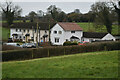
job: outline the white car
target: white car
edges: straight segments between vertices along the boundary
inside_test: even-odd
[[[34,43],[25,43],[21,46],[24,48],[36,48],[36,44]]]
[[[21,46],[17,43],[5,43],[5,45],[9,45],[19,47]]]

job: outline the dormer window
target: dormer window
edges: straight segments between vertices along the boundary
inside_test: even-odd
[[[75,31],[71,31],[71,33],[75,33]]]

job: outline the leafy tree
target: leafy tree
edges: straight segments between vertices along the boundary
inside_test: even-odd
[[[31,22],[35,21],[35,20],[37,17],[37,13],[36,13],[33,11],[31,11],[28,15],[28,16],[31,20]]]
[[[4,15],[7,22],[9,26],[10,25],[13,23],[14,17],[19,16],[21,14],[22,10],[18,5],[15,5],[11,2],[4,2],[6,3],[2,5],[1,3],[0,6],[3,12],[3,17]]]
[[[40,11],[37,11],[37,16],[39,17],[43,17],[44,16],[44,12],[42,10],[38,10]]]
[[[57,21],[57,18],[60,12],[62,12],[60,8],[58,8],[54,5],[52,5],[48,7],[47,10],[48,14],[51,14],[52,18],[56,21]]]
[[[110,17],[111,16],[111,12],[112,10],[111,9],[106,2],[98,2],[96,3],[91,6],[92,12],[94,12],[96,16],[95,21],[97,25],[105,25],[108,32],[109,33],[111,33],[112,29],[112,21]]]
[[[72,12],[73,13],[69,13],[68,16],[68,21],[73,22],[74,21],[75,22],[79,22],[80,20],[80,14]]]
[[[56,16],[58,17],[56,17],[58,22],[66,22],[67,20],[67,16],[63,11],[61,12]]]
[[[80,10],[79,9],[75,9],[74,12],[74,13],[81,14]]]

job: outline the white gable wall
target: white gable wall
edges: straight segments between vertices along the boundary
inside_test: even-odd
[[[115,37],[113,37],[109,32],[107,35],[102,38],[102,40],[114,40],[115,42]]]
[[[81,42],[81,38],[83,34],[83,31],[75,31],[75,33],[71,33],[71,31],[66,31],[58,24],[56,24],[51,30],[51,35],[50,33],[51,37],[50,35],[51,39],[51,43],[54,45],[63,45],[63,44],[66,40],[66,38],[69,42],[71,40],[69,39],[73,36],[78,37],[80,40]],[[59,42],[57,43],[55,42],[55,38],[59,38]],[[62,31],[62,34],[59,34],[59,31]],[[54,31],[57,31],[57,34],[54,33]]]
[[[61,28],[57,23],[51,30],[51,34],[50,35],[51,39],[51,43],[54,45],[62,45],[64,41],[64,35],[65,37],[64,33],[65,33],[63,29],[64,28]],[[55,38],[59,38],[59,42],[57,43],[55,42]],[[59,35],[59,31],[62,31],[61,35],[60,33]],[[54,33],[54,31],[57,31],[57,34]]]

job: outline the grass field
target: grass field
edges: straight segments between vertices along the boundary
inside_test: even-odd
[[[0,27],[0,32],[2,29],[2,39],[3,41],[7,41],[7,40],[10,35],[10,29],[8,28]]]
[[[94,27],[93,23],[77,23],[79,24],[82,29],[83,27],[83,31],[90,32],[107,32],[107,30],[105,26],[97,29]],[[118,25],[113,25],[112,28],[112,35],[117,35],[118,33]]]
[[[43,58],[30,60],[22,61],[5,62],[4,61],[2,66],[3,68],[3,73],[2,77],[5,78],[117,78],[118,76],[118,51],[104,51],[102,52],[95,52],[79,54],[70,55],[60,56],[48,58]]]

